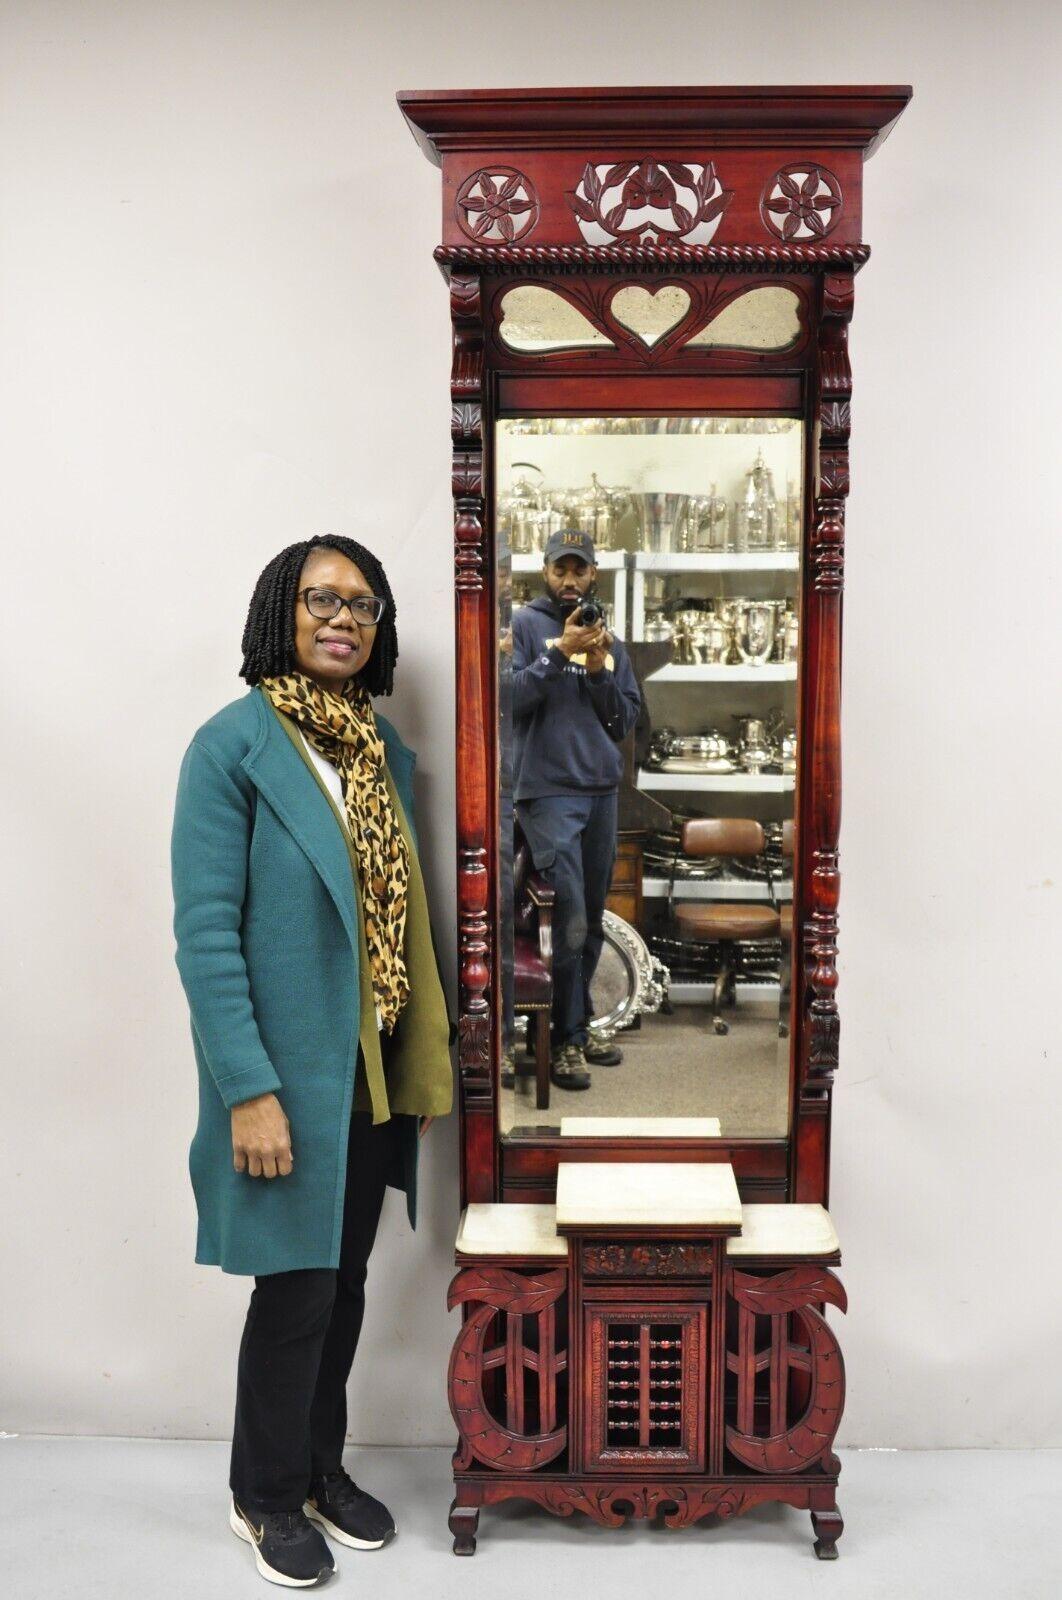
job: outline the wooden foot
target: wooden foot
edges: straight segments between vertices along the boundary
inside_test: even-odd
[[[816,1537],[814,1547],[817,1558],[821,1560],[837,1559],[836,1543],[844,1531],[844,1524],[840,1511],[835,1508],[830,1510],[811,1511],[811,1517]]]
[[[461,1505],[455,1500],[451,1505],[449,1517],[449,1527],[454,1537],[453,1550],[456,1555],[470,1556],[475,1554],[477,1543],[476,1536],[480,1512],[478,1507]]]

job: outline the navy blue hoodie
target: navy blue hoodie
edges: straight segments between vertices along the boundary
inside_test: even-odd
[[[564,628],[564,614],[545,593],[513,613],[511,674],[514,735],[514,799],[519,802],[549,795],[611,792],[618,787],[624,766],[619,744],[634,725],[641,705],[640,691],[623,643],[613,638],[605,669],[592,676],[578,657],[570,661],[556,644]]]

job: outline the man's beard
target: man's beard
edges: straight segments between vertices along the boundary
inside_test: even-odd
[[[547,593],[561,614],[565,619],[596,595],[596,584],[591,584],[587,591],[573,599],[563,598],[547,587]]]

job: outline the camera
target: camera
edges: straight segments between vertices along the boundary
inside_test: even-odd
[[[602,607],[595,601],[591,599],[584,602],[580,609],[579,622],[580,626],[590,627],[603,621],[604,613]]]

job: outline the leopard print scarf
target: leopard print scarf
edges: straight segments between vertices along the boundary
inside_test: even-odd
[[[325,690],[300,671],[286,675],[261,678],[259,686],[277,708],[294,719],[309,742],[340,771],[346,812],[359,872],[365,931],[374,995],[384,1029],[390,1034],[409,995],[409,983],[403,951],[410,867],[407,846],[398,824],[384,777],[385,747],[377,729],[371,700],[366,690],[356,685],[343,694]]]

